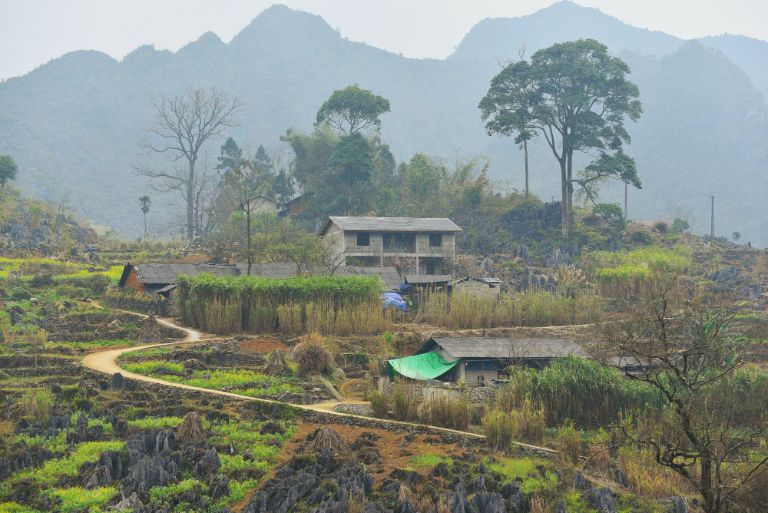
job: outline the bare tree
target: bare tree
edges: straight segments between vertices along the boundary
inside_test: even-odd
[[[139,173],[157,182],[156,186],[157,190],[179,190],[186,204],[186,233],[189,240],[194,239],[196,226],[196,205],[201,189],[201,178],[197,173],[197,167],[203,146],[208,140],[221,134],[225,129],[233,126],[235,114],[239,106],[239,102],[216,89],[190,89],[186,94],[177,96],[161,96],[156,105],[157,119],[151,130],[155,137],[155,141],[145,143],[146,148],[154,152],[168,154],[174,163],[181,162],[170,169],[159,169],[140,168]]]
[[[768,461],[764,440],[768,429],[768,417],[760,391],[745,392],[736,372],[744,363],[737,340],[729,330],[731,318],[720,310],[711,309],[699,299],[692,301],[683,297],[680,281],[668,271],[654,269],[630,319],[617,326],[606,326],[608,346],[614,349],[616,356],[629,356],[644,364],[645,371],[630,377],[646,383],[658,391],[666,404],[662,411],[631,426],[625,423],[619,426],[630,444],[650,448],[658,464],[669,468],[691,483],[703,498],[703,510],[707,513],[721,513],[731,510],[737,494],[755,478]]]

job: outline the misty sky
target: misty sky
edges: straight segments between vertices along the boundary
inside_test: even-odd
[[[551,4],[552,0],[287,0],[280,2],[257,0],[0,0],[0,79],[21,75],[50,60],[70,51],[81,49],[97,49],[119,59],[142,44],[154,44],[156,48],[175,50],[210,30],[227,42],[264,9],[276,2],[323,16],[329,24],[351,40],[360,41],[407,56],[443,58],[450,54],[466,32],[477,22],[486,17],[511,17],[525,15]],[[725,33],[738,34],[768,40],[768,0],[581,0],[577,0],[580,5],[595,7],[632,25],[662,31],[684,39]]]

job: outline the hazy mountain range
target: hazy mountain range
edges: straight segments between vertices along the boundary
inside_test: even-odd
[[[136,236],[142,227],[137,197],[147,192],[156,199],[150,215],[158,226],[170,218],[163,213],[170,198],[155,194],[133,168],[152,159],[139,147],[154,116],[153,104],[158,95],[180,93],[190,86],[215,86],[242,100],[239,125],[230,135],[243,142],[277,148],[279,136],[289,128],[310,131],[317,109],[332,91],[355,82],[391,100],[392,112],[384,116],[382,135],[400,161],[419,151],[453,162],[457,159],[481,155],[490,158],[493,177],[521,185],[522,156],[511,140],[486,136],[476,106],[502,62],[516,58],[523,43],[528,55],[555,42],[593,36],[630,64],[645,110],[640,122],[630,127],[634,142],[627,151],[636,157],[645,189],[630,195],[630,217],[643,220],[683,215],[701,232],[709,223],[709,194],[716,195],[717,233],[725,236],[736,230],[753,243],[768,245],[768,230],[763,203],[768,191],[765,167],[768,157],[768,42],[728,35],[689,42],[666,34],[632,27],[597,10],[562,1],[529,16],[507,19],[487,19],[475,25],[447,60],[410,59],[343,38],[320,17],[278,6],[265,10],[227,45],[210,32],[175,53],[142,46],[119,62],[98,51],[79,51],[62,56],[24,76],[0,83],[0,154],[12,154],[21,168],[19,181],[26,192],[53,201],[65,200],[87,218]],[[532,148],[532,190],[546,200],[557,193],[557,176],[554,159],[541,147]],[[216,157],[219,140],[209,146],[211,160]],[[617,191],[607,191],[606,200],[619,200]]]

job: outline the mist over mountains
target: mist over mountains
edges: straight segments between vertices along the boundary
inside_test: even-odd
[[[740,36],[722,36],[692,41],[629,26],[599,11],[563,1],[529,16],[509,19],[487,19],[475,25],[447,60],[410,59],[343,38],[320,17],[278,6],[268,8],[227,44],[210,32],[174,53],[142,46],[119,62],[100,52],[82,51],[65,55],[24,76],[0,83],[0,154],[11,154],[19,164],[22,189],[45,200],[66,201],[86,218],[136,236],[142,227],[137,197],[148,192],[155,198],[151,215],[158,227],[172,218],[162,213],[175,197],[155,194],[133,168],[155,160],[140,147],[154,116],[154,101],[160,94],[179,94],[191,86],[215,86],[242,100],[238,126],[230,134],[240,142],[276,147],[287,128],[310,131],[318,108],[333,90],[355,83],[389,99],[393,110],[382,118],[382,136],[399,160],[408,160],[416,151],[442,158],[449,164],[460,158],[483,156],[490,158],[492,177],[522,185],[522,155],[510,139],[486,136],[477,105],[502,62],[518,57],[518,49],[525,43],[527,56],[555,42],[593,36],[630,64],[645,111],[639,123],[628,126],[634,139],[627,151],[636,158],[644,189],[630,194],[630,218],[643,219],[683,216],[700,232],[709,224],[709,194],[717,195],[717,231],[720,236],[736,231],[755,244],[768,245],[763,199],[768,193],[764,168],[768,158],[768,67],[768,43]],[[542,145],[531,148],[532,190],[545,200],[558,194],[557,164]],[[210,160],[214,162],[220,140],[209,143]],[[605,200],[618,201],[619,190],[607,189]]]

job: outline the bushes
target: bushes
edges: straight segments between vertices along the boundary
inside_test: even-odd
[[[305,376],[315,373],[322,373],[326,371],[330,368],[331,356],[322,344],[322,339],[316,334],[312,334],[294,348],[294,359],[299,367],[297,371],[300,376]]]
[[[588,427],[611,424],[621,416],[643,408],[661,408],[663,403],[657,391],[642,383],[623,378],[618,370],[591,360],[570,356],[554,363],[541,371],[520,370],[511,374],[511,386],[525,391],[525,395],[535,408],[543,408],[546,413],[547,425],[556,426],[570,420],[580,427]]]
[[[210,331],[229,333],[241,331],[272,332],[279,331],[284,334],[295,334],[313,331],[325,334],[378,334],[390,325],[378,298],[381,283],[378,277],[348,276],[333,276],[299,277],[287,279],[272,279],[247,276],[237,277],[216,277],[209,275],[201,275],[194,278],[179,277],[178,307],[184,322]]]

